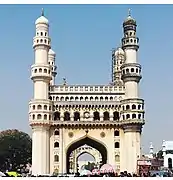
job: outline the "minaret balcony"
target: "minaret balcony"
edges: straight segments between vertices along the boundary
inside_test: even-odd
[[[124,49],[131,48],[129,49],[134,49],[138,50],[139,46],[139,38],[134,36],[130,36],[132,37],[126,37],[122,38],[122,48]]]
[[[44,37],[38,36],[40,37],[35,36],[33,40],[33,48],[35,48],[37,46],[47,46],[49,49],[51,46],[51,39],[48,37]]]
[[[52,101],[48,100],[47,100],[34,99],[29,102],[29,119],[30,123],[34,123],[35,121],[37,122],[48,123],[51,119],[52,121],[52,114],[53,114],[52,110],[53,106],[52,105]]]
[[[136,112],[136,111],[140,112],[144,112],[144,100],[142,99],[136,98],[132,98],[134,99],[125,99],[121,100],[121,112]]]
[[[142,77],[141,74],[141,65],[137,63],[126,63],[122,65],[121,68],[122,75],[121,78],[124,82],[132,81],[139,82]]]
[[[41,64],[34,64],[31,68],[31,79],[33,80],[37,80],[41,79],[42,80],[46,80],[50,81],[52,79],[52,75],[51,68],[49,64],[45,65]]]

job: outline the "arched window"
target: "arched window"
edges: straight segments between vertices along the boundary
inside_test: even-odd
[[[130,106],[128,105],[126,105],[126,110],[129,110],[130,108]]]
[[[55,130],[54,134],[55,136],[59,135],[59,131],[57,130]]]
[[[135,119],[136,118],[136,114],[132,114],[132,119]]]
[[[42,108],[41,104],[40,106],[39,104],[37,107],[38,110],[41,110]]]
[[[115,111],[117,112],[113,112],[113,120],[119,120],[119,112]]]
[[[80,119],[80,113],[78,112],[74,112],[74,121],[79,121]]]
[[[60,120],[60,112],[55,112],[54,115],[54,120]]]
[[[114,132],[114,136],[119,136],[119,131],[117,130],[115,131]]]
[[[120,162],[120,156],[119,155],[115,155],[115,160],[116,162]]]
[[[59,157],[60,156],[56,155],[54,157],[54,162],[59,162]]]
[[[37,119],[41,119],[42,118],[41,114],[38,114],[37,117]]]
[[[126,117],[126,119],[130,119],[130,114],[127,114]]]
[[[103,113],[103,120],[109,120],[109,111],[108,113],[107,111]]]
[[[132,107],[132,109],[136,109],[136,105],[133,104]]]
[[[69,112],[65,112],[64,115],[64,121],[70,121],[70,113]]]
[[[44,110],[47,110],[47,105],[44,105]]]
[[[47,120],[47,115],[45,113],[44,118],[44,120]]]
[[[119,148],[120,146],[119,147],[119,142],[115,142],[115,148]]]
[[[172,158],[168,158],[168,168],[172,170]]]
[[[94,115],[93,119],[96,120],[100,120],[100,116],[99,111],[98,113],[97,111],[93,113],[93,117]]]
[[[57,142],[54,143],[54,148],[58,148],[59,147],[59,143]]]

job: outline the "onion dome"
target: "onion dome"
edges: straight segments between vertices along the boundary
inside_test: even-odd
[[[50,48],[48,54],[54,56],[57,54],[51,49]]]
[[[128,15],[128,16],[123,23],[123,26],[129,25],[133,25],[136,26],[136,20],[135,19],[131,17],[131,13],[129,8]]]
[[[44,10],[42,8],[42,12],[41,15],[35,22],[36,26],[38,24],[44,24],[48,25],[49,23],[48,19],[44,17]]]
[[[122,55],[124,55],[124,52],[122,48],[118,47],[116,51],[115,52],[115,56]]]

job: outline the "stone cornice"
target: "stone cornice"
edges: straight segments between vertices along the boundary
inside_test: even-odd
[[[139,125],[137,126],[141,126],[145,124],[145,120],[141,119],[142,120],[136,119],[134,119],[132,120],[113,121],[52,121],[48,122],[40,121],[30,121],[30,125],[33,126],[47,126],[56,127],[61,128],[59,127],[70,128],[103,128],[122,128],[128,125],[134,126]]]

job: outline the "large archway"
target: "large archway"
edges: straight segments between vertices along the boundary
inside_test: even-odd
[[[68,147],[66,155],[66,167],[67,173],[71,173],[69,171],[70,167],[69,158],[71,153],[78,148],[86,144],[87,145],[92,147],[98,150],[101,154],[102,158],[102,162],[100,162],[101,166],[102,164],[106,164],[107,162],[107,150],[105,146],[97,141],[92,139],[88,137],[85,137],[85,138],[78,140],[80,141],[75,142]]]

